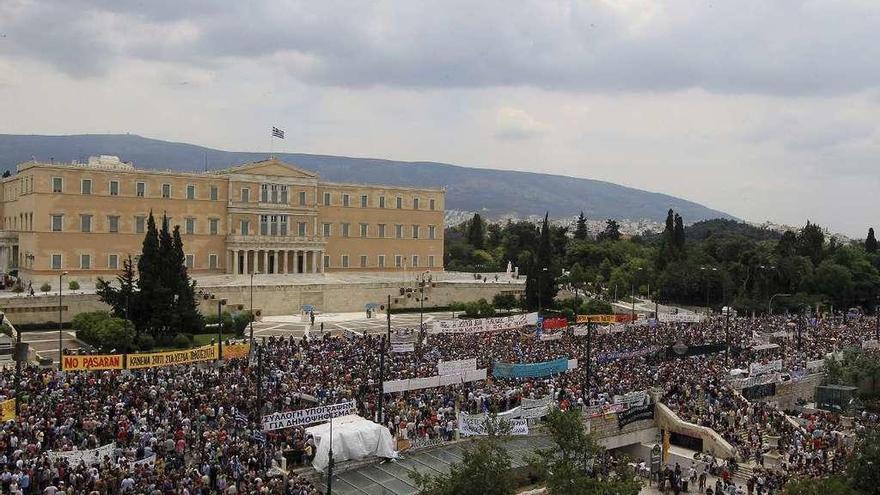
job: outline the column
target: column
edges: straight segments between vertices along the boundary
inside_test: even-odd
[[[300,268],[299,262],[299,258],[300,250],[294,250],[293,254],[294,272],[294,273],[298,274],[301,273]]]
[[[263,250],[263,273],[269,274],[268,254],[268,250]]]
[[[238,251],[237,249],[232,251],[232,273],[238,275],[239,273],[239,249]]]
[[[319,251],[320,262],[319,267],[319,273],[324,273],[325,268],[324,265],[324,259],[325,253],[322,249],[322,251]]]
[[[314,273],[318,273],[318,251],[311,251],[312,265],[312,272]]]
[[[243,274],[249,274],[250,272],[249,259],[249,251],[245,249],[244,251],[243,249]]]
[[[286,260],[287,250],[278,250],[279,266],[279,273],[283,274],[287,274],[286,265]]]

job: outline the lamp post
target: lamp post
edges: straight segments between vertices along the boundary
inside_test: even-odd
[[[704,275],[704,280],[706,288],[706,311],[707,317],[710,313],[709,290],[709,283],[708,274]],[[717,272],[717,268],[713,267],[706,267],[704,266],[699,269],[704,272],[709,271],[713,271]]]
[[[538,310],[539,316],[542,311],[542,277],[543,273],[548,271],[548,267],[542,267],[538,273],[537,280],[537,290],[538,306]]]
[[[222,336],[223,325],[222,318],[222,308],[226,303],[226,299],[217,299],[218,317],[218,362],[222,360],[222,353],[223,349]]]
[[[592,322],[588,319],[587,324],[586,360],[586,374],[584,390],[584,406],[589,408],[590,404],[589,400],[591,392],[590,382],[591,370],[591,350],[592,328]]]
[[[383,410],[384,392],[383,386],[384,378],[384,368],[386,344],[386,336],[382,336],[382,339],[380,343],[380,373],[378,386],[379,390],[378,401],[378,418],[380,425],[384,425],[384,408]],[[388,294],[386,308],[387,330],[387,339],[390,340],[391,330],[391,296]]]
[[[58,298],[59,302],[58,306],[59,314],[58,325],[59,361],[59,370],[63,370],[63,332],[62,299],[62,278],[69,273],[65,271],[59,274]]]
[[[253,322],[255,318],[253,299],[253,287],[254,275],[259,272],[254,271],[250,275],[250,314],[249,331],[250,335],[249,340],[251,348],[253,348],[254,342],[254,337]]]
[[[631,282],[631,321],[635,322],[636,318],[635,313],[635,292],[634,288],[635,284],[635,277]],[[644,269],[640,267],[636,269],[636,274],[640,274],[640,272]]]
[[[784,293],[776,293],[778,294],[773,294],[770,298],[768,304],[768,315],[772,317],[772,303],[774,298],[778,296],[779,297],[790,297],[791,295],[792,294]]]

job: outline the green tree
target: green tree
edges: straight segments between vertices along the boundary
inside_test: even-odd
[[[171,288],[175,297],[172,318],[176,325],[174,330],[186,333],[198,333],[202,328],[204,324],[203,320],[197,309],[198,302],[195,297],[196,289],[196,282],[190,279],[186,265],[186,261],[179,226],[174,226],[172,240],[172,256],[169,261],[175,270],[170,280]]]
[[[857,441],[853,459],[848,463],[847,473],[856,491],[865,494],[876,494],[880,493],[880,457],[880,430],[872,427],[860,435]]]
[[[515,308],[518,302],[516,296],[512,293],[498,293],[493,296],[492,304],[495,308],[503,310],[508,311],[508,312]]]
[[[545,214],[533,262],[527,274],[526,293],[527,306],[531,309],[551,307],[558,289],[554,274],[556,270],[550,236],[549,215]]]
[[[869,228],[868,232],[867,237],[864,244],[866,252],[873,254],[877,252],[878,248],[878,243],[875,237],[874,228]]]
[[[531,459],[531,463],[546,481],[547,488],[552,495],[579,495],[586,494],[615,495],[637,495],[641,489],[641,482],[630,467],[624,463],[613,465],[605,454],[604,448],[589,434],[585,431],[580,409],[572,409],[565,411],[553,409],[546,419],[545,426],[555,445],[547,449],[539,450],[536,456]]]
[[[477,212],[469,223],[467,234],[467,242],[476,249],[483,249],[485,238],[485,228],[484,223],[480,215]]]
[[[583,211],[581,211],[577,219],[576,224],[576,228],[573,235],[573,238],[579,240],[586,240],[588,237],[588,232],[586,219],[584,215]]]
[[[796,250],[797,254],[804,256],[810,259],[814,265],[818,265],[824,258],[825,235],[823,229],[818,225],[807,221],[806,225],[801,230],[797,239]]]
[[[138,289],[143,316],[142,326],[144,330],[156,338],[164,325],[162,318],[165,313],[162,309],[164,296],[162,286],[162,280],[161,273],[163,262],[160,257],[159,250],[159,234],[152,211],[148,215],[146,231],[142,245],[142,251],[138,263]]]
[[[621,234],[619,229],[619,225],[617,221],[612,219],[607,219],[605,229],[597,235],[597,241],[601,242],[604,241],[617,241],[621,239]]]
[[[682,216],[676,214],[674,218],[673,243],[675,249],[679,257],[683,254],[685,246],[685,235]]]
[[[116,317],[131,320],[135,326],[136,334],[141,332],[143,324],[135,310],[138,303],[137,282],[130,254],[123,262],[123,270],[116,276],[118,288],[99,277],[96,284],[96,292],[100,300],[111,307],[111,313]]]
[[[849,482],[845,479],[840,477],[832,477],[821,479],[804,479],[794,480],[787,483],[783,491],[783,495],[854,495],[853,489]]]
[[[418,495],[512,495],[516,488],[511,472],[511,458],[504,444],[504,438],[490,431],[490,435],[476,440],[472,446],[464,449],[462,461],[451,465],[449,473],[435,476],[424,475],[414,471],[409,474],[418,487]]]

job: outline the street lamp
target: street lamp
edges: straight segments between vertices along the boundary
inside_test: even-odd
[[[709,283],[708,276],[704,274],[704,279],[706,287],[706,313],[708,317],[710,313],[709,292]],[[699,269],[704,272],[708,270],[715,272],[717,272],[717,268],[713,267],[706,267],[704,266]]]
[[[252,349],[254,345],[254,337],[253,322],[255,317],[253,301],[253,289],[254,275],[260,272],[255,271],[250,274],[250,320],[249,324],[250,328],[249,332],[250,334],[249,341],[250,345],[250,349]]]
[[[59,285],[58,289],[59,305],[59,313],[58,328],[59,332],[58,336],[59,342],[59,370],[63,370],[63,365],[62,361],[63,357],[63,333],[62,329],[63,325],[62,320],[62,277],[68,275],[67,270],[59,274]]]
[[[631,321],[635,322],[636,319],[635,314],[635,292],[634,290],[635,280],[634,277],[631,281]],[[641,272],[644,269],[640,267],[635,270],[637,274]]]
[[[222,314],[222,307],[227,303],[226,299],[217,299],[218,317],[218,362],[222,361],[222,354],[223,346],[222,342],[223,338],[222,331],[223,327]]]
[[[774,298],[778,296],[781,297],[791,297],[791,294],[785,293],[776,293],[778,294],[773,294],[770,298],[768,304],[768,315],[772,317],[772,303]]]
[[[544,267],[538,272],[537,281],[537,287],[538,309],[538,313],[540,314],[542,310],[542,274],[548,271],[548,267]]]

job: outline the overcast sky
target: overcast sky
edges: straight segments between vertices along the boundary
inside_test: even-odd
[[[589,2],[443,1],[358,2],[258,0],[0,0],[0,134],[130,133],[239,151],[266,151],[270,126],[282,127],[288,135],[274,150],[410,160],[432,160],[480,167],[536,171],[600,179],[690,199],[749,220],[802,224],[809,218],[835,230],[863,238],[868,226],[880,227],[880,1],[667,1],[613,0]]]

